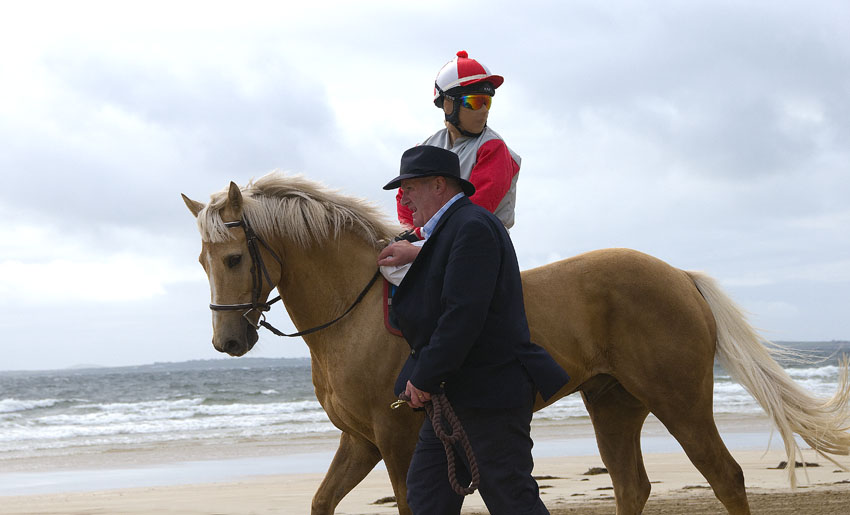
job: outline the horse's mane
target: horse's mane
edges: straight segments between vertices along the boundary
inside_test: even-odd
[[[305,249],[315,242],[326,240],[336,235],[341,228],[350,227],[376,249],[382,248],[400,229],[399,225],[386,222],[382,213],[372,204],[364,200],[347,196],[298,175],[285,175],[280,172],[272,172],[241,188],[243,196],[243,216],[261,237],[268,238],[273,235],[290,239]],[[202,239],[208,242],[221,242],[233,239],[235,235],[222,223],[221,212],[227,204],[228,189],[212,194],[211,201],[198,215],[197,220]]]

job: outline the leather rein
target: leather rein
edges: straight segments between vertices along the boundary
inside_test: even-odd
[[[329,327],[344,317],[360,303],[381,274],[378,269],[352,304],[341,315],[326,323],[301,331],[291,334],[284,333],[276,328],[266,321],[265,313],[271,309],[271,305],[281,300],[280,294],[270,301],[261,302],[261,292],[264,278],[272,289],[276,286],[272,281],[261,255],[260,246],[264,247],[269,254],[275,259],[282,269],[284,264],[281,259],[269,246],[263,239],[259,237],[244,217],[242,220],[223,223],[228,228],[242,227],[244,231],[251,261],[252,289],[252,303],[230,304],[210,304],[210,309],[214,311],[231,311],[246,310],[242,316],[253,326],[258,329],[263,326],[277,336],[296,337],[307,335]],[[258,311],[260,318],[256,325],[247,316],[254,311]]]

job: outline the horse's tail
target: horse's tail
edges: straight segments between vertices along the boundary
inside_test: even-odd
[[[842,360],[838,391],[828,400],[817,398],[794,382],[781,366],[775,361],[774,357],[801,357],[762,338],[748,322],[742,310],[724,293],[713,279],[702,273],[689,271],[688,274],[708,304],[715,318],[717,331],[717,356],[724,369],[756,399],[774,423],[783,440],[788,458],[787,470],[792,488],[796,486],[795,461],[802,453],[794,437],[795,432],[817,453],[847,471],[847,468],[826,454],[850,455],[850,411],[847,404],[850,399],[850,384],[847,358]]]

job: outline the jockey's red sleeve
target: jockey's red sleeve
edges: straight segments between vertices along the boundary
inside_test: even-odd
[[[476,193],[470,198],[473,202],[485,208],[490,212],[494,212],[510,188],[512,180],[519,170],[519,165],[513,160],[506,144],[500,139],[493,139],[482,144],[477,153],[476,163],[471,172],[469,180],[476,187]]]
[[[397,210],[399,222],[406,228],[412,228],[417,237],[422,238],[421,229],[420,227],[413,228],[412,212],[412,211],[401,203],[402,191],[399,187],[396,198],[397,202]]]
[[[396,194],[397,207],[398,219],[401,224],[405,226],[413,227],[412,215],[412,211],[407,207],[401,203],[403,193],[400,187]]]
[[[510,188],[513,177],[519,172],[519,166],[513,159],[504,141],[499,139],[493,139],[483,144],[477,152],[476,163],[471,171],[470,180],[476,188],[476,193],[470,198],[473,202],[483,207],[489,211],[494,212]],[[398,219],[400,223],[406,226],[413,227],[412,213],[409,208],[401,204],[402,192],[400,188],[396,195]],[[421,237],[420,229],[416,227],[416,234]]]

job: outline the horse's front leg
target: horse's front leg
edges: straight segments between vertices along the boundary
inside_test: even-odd
[[[342,431],[340,443],[330,467],[313,499],[311,511],[312,515],[332,515],[336,507],[343,497],[362,481],[381,459],[378,449],[370,442]]]
[[[406,407],[404,412],[398,411],[383,414],[383,417],[378,417],[379,422],[374,424],[377,443],[383,458],[396,497],[399,515],[410,515],[411,511],[407,504],[407,492],[406,479],[409,466],[418,437],[418,431],[422,424],[423,414],[410,412]],[[383,410],[387,412],[386,407],[382,405]]]

